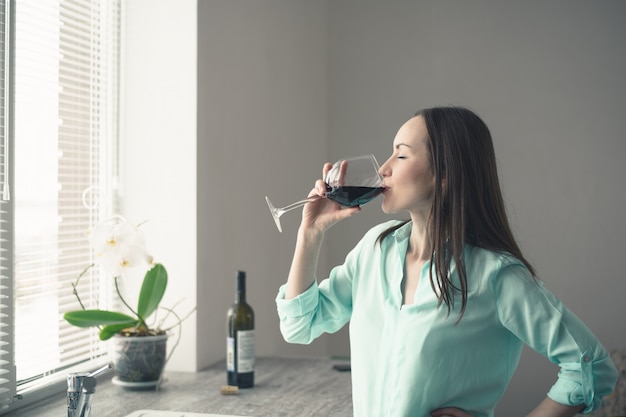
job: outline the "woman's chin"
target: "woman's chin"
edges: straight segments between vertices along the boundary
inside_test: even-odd
[[[394,214],[397,212],[391,208],[387,203],[386,205],[384,200],[382,204],[381,203],[381,208],[384,214]]]

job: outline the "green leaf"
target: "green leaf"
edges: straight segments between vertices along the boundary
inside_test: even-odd
[[[69,323],[78,327],[90,327],[123,324],[130,325],[127,323],[136,323],[138,319],[121,313],[103,310],[78,310],[65,313],[63,318]]]
[[[146,272],[140,293],[138,303],[138,315],[145,320],[155,311],[162,299],[166,289],[168,278],[166,269],[162,264],[157,263],[150,270]]]
[[[103,327],[99,334],[99,338],[104,341],[109,339],[120,331],[127,328],[136,326],[140,322],[137,320],[133,320],[135,321],[120,324],[110,325]]]

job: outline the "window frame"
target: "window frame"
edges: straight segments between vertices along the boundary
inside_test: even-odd
[[[39,401],[53,394],[61,393],[66,390],[66,377],[69,372],[86,371],[97,369],[111,360],[106,355],[92,359],[88,362],[57,372],[51,377],[40,382],[20,384],[17,380],[15,326],[15,258],[15,199],[2,200],[2,187],[0,187],[0,307],[0,371],[0,415],[10,411]],[[7,32],[2,34],[6,41],[6,48],[8,59],[3,59],[3,74],[6,80],[3,92],[2,102],[8,110],[5,115],[2,127],[8,146],[3,145],[0,149],[0,168],[4,169],[4,161],[8,161],[8,179],[4,174],[0,176],[3,182],[2,186],[7,185],[7,190],[14,191],[15,183],[14,178],[15,144],[15,116],[13,104],[15,99],[13,86],[15,82],[15,0],[0,0],[3,10],[8,10],[6,22]],[[114,141],[119,141],[119,128],[120,48],[120,25],[115,35],[118,43],[117,56],[116,92],[115,123],[114,132],[106,132],[114,135]],[[120,155],[116,145],[112,151],[111,166],[106,166],[102,169],[107,171],[107,175],[119,170]],[[118,17],[117,24],[121,25],[121,14],[123,10],[120,2],[117,7]],[[117,178],[113,177],[111,187],[115,190]],[[111,209],[117,209],[118,204],[114,199]],[[68,295],[72,289],[68,287]]]
[[[11,404],[16,395],[15,375],[16,377],[14,345],[14,324],[13,275],[13,202],[10,198],[10,192],[13,186],[12,154],[13,150],[12,117],[9,107],[13,97],[11,85],[13,77],[13,44],[14,0],[0,0],[0,6],[2,10],[2,43],[2,95],[0,103],[2,110],[2,128],[0,142],[3,146],[0,150],[0,162],[2,174],[2,194],[0,198],[0,363],[0,414]]]

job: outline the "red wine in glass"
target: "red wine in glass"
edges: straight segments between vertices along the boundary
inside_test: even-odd
[[[384,189],[383,187],[353,186],[347,186],[331,187],[327,185],[327,190],[326,197],[344,206],[351,207],[359,206],[365,204],[381,194]]]
[[[278,229],[282,232],[280,218],[284,213],[321,198],[328,198],[344,206],[353,207],[363,205],[383,192],[382,178],[378,172],[380,168],[373,154],[339,159],[326,174],[327,193],[324,197],[314,196],[296,202],[281,208],[275,208],[266,195],[266,201]]]

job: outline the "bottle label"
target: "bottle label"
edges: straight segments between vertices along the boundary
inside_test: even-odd
[[[237,369],[237,373],[246,373],[254,371],[255,359],[255,341],[254,330],[240,331],[237,331]]]
[[[231,372],[235,372],[235,351],[234,353],[235,347],[235,341],[233,337],[227,337],[227,371]]]

